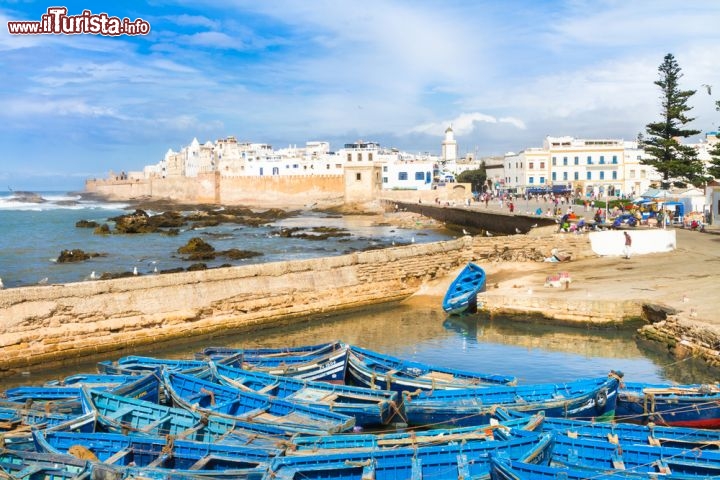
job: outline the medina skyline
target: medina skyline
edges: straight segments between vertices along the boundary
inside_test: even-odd
[[[0,168],[0,181],[19,189],[81,188],[85,178],[105,176],[109,170],[136,170],[159,161],[169,148],[177,150],[195,137],[202,142],[232,135],[240,140],[272,144],[276,148],[318,140],[329,141],[333,150],[360,138],[411,152],[438,152],[445,128],[452,123],[461,153],[475,152],[484,157],[541,145],[544,136],[634,139],[661,111],[657,69],[666,53],[673,53],[684,73],[679,88],[698,91],[690,100],[694,127],[704,132],[718,128],[720,117],[714,106],[720,95],[720,74],[713,46],[720,43],[715,20],[720,17],[718,2],[521,1],[503,2],[456,0],[445,2],[417,1],[281,1],[277,2],[145,0],[129,3],[64,1],[69,16],[84,12],[147,21],[151,30],[145,35],[10,35],[8,21],[39,21],[53,4],[20,1],[0,2],[0,47],[5,65],[0,96],[1,140],[5,148]]]

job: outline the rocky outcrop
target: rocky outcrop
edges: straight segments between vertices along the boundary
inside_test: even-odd
[[[66,250],[61,251],[56,261],[58,263],[72,263],[84,261],[95,257],[108,256],[104,253],[91,253],[85,252],[81,249]]]
[[[95,221],[92,221],[83,219],[78,221],[77,221],[75,225],[78,228],[96,228],[100,225]]]
[[[709,328],[707,324],[698,324],[688,319],[682,319],[677,316],[673,315],[664,320],[655,322],[644,326],[637,331],[639,337],[652,342],[657,346],[665,349],[677,359],[698,358],[703,359],[709,366],[720,367],[720,332],[715,329]]]

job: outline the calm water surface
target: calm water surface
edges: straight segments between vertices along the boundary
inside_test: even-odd
[[[119,352],[88,360],[73,362],[52,370],[32,371],[1,380],[5,388],[22,384],[34,384],[80,372],[95,372],[95,362],[102,359],[116,359],[123,355],[136,354],[176,358],[191,358],[194,353],[209,345],[226,345],[238,347],[279,346],[293,346],[318,343],[339,339],[346,342],[397,356],[440,365],[484,372],[514,375],[523,383],[562,382],[584,377],[604,376],[611,370],[621,370],[628,381],[696,383],[717,381],[717,372],[710,371],[698,362],[678,361],[667,355],[639,347],[633,338],[634,329],[609,331],[577,329],[508,319],[489,319],[478,316],[447,318],[440,308],[390,304],[345,314],[311,318],[292,326],[240,334],[227,334],[181,344],[159,345],[137,350]]]

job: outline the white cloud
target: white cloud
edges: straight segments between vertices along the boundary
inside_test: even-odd
[[[527,129],[524,123],[521,119],[510,117],[497,118],[493,116],[477,112],[473,113],[464,113],[453,119],[419,125],[410,129],[408,133],[422,133],[435,136],[442,136],[447,127],[451,125],[456,135],[461,136],[468,135],[474,131],[477,123],[486,123],[493,124],[504,123],[509,124],[521,130]]]

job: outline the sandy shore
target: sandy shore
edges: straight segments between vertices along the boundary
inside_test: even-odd
[[[483,265],[488,275],[488,295],[517,296],[531,296],[543,302],[560,298],[571,302],[575,300],[590,300],[609,302],[635,301],[660,305],[677,312],[677,318],[702,329],[720,334],[720,297],[715,293],[720,276],[718,268],[720,260],[720,235],[677,229],[677,249],[671,252],[642,255],[635,255],[628,259],[620,257],[593,257],[562,263],[501,262]],[[439,306],[445,291],[459,269],[449,276],[434,280],[425,285],[409,302],[430,302]],[[546,277],[559,271],[569,272],[573,280],[568,289],[561,289],[544,287]],[[570,234],[556,234],[557,244],[562,249],[562,236]],[[532,237],[528,237],[528,243],[536,240]]]

